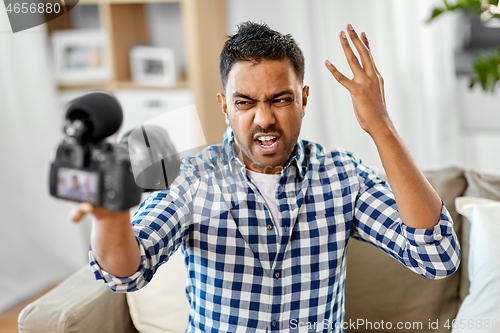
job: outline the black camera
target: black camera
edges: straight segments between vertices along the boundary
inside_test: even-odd
[[[180,167],[180,160],[165,130],[152,126],[146,127],[142,126],[130,132],[117,145],[105,141],[120,128],[123,118],[121,107],[116,98],[107,91],[93,91],[70,102],[67,106],[63,128],[64,138],[57,148],[55,158],[51,165],[49,181],[50,194],[55,197],[77,202],[89,202],[95,206],[114,211],[123,211],[139,204],[142,192],[166,189],[171,181],[176,177]]]

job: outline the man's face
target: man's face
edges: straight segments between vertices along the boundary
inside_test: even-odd
[[[240,151],[246,167],[257,172],[278,173],[289,159],[295,147],[300,131],[302,119],[305,114],[305,108],[309,91],[307,86],[302,89],[302,83],[295,73],[293,66],[289,60],[270,60],[261,62],[241,61],[234,64],[229,72],[226,87],[226,96],[218,93],[218,100],[226,119],[226,123],[232,127],[237,147]]]
[[[75,176],[74,175],[72,179],[73,181],[73,186],[76,188],[80,187],[79,186],[79,182],[77,177]]]

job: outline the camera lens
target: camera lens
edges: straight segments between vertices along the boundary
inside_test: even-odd
[[[84,123],[80,120],[76,120],[70,121],[72,120],[66,120],[65,127],[64,129],[66,134],[71,137],[82,137],[87,130],[87,129]]]

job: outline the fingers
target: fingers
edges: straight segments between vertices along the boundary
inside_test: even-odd
[[[361,64],[359,61],[349,43],[347,35],[343,30],[340,34],[340,39],[343,50],[349,65],[354,75],[352,79],[347,78],[337,70],[337,68],[328,61],[324,62],[327,68],[332,73],[336,80],[352,93],[355,93],[359,84],[364,85],[364,83],[370,82],[380,88],[382,94],[384,93],[383,80],[374,63],[370,50],[370,45],[366,35],[363,31],[360,38],[350,23],[347,28],[349,35],[361,58]]]
[[[73,222],[78,222],[87,214],[84,211],[77,209],[70,211],[70,217]]]
[[[371,54],[371,52],[369,53],[372,60],[373,65],[375,72],[379,78],[381,92],[384,98],[384,105],[385,103],[385,96],[383,80],[382,76],[380,74]],[[362,40],[368,50],[370,50],[370,46],[365,32],[362,32],[361,37]]]
[[[357,50],[360,56],[362,65],[365,72],[369,77],[374,77],[376,72],[373,61],[369,49],[365,43],[369,43],[364,32],[364,41],[359,38],[358,35],[351,24],[347,24],[347,29],[349,36]]]
[[[361,38],[366,47],[370,52],[369,53],[373,66],[374,69],[377,74],[380,75],[380,74],[376,65],[374,61],[373,62],[373,57],[370,50],[370,45],[365,32],[362,32],[361,37],[363,38]]]
[[[354,76],[361,75],[364,73],[363,69],[352,49],[347,38],[346,32],[342,31],[341,31],[340,35],[340,39],[343,50],[349,65],[354,75]]]
[[[70,218],[71,218],[73,222],[79,222],[87,213],[91,213],[94,211],[94,207],[91,204],[87,203],[83,203],[79,205],[76,208],[70,212]]]
[[[368,40],[365,32],[362,32],[361,37],[363,38],[361,38],[364,44],[369,51],[370,49],[370,48]]]
[[[325,65],[327,68],[332,74],[337,81],[347,89],[349,90],[350,89],[352,85],[352,81],[346,77],[339,71],[337,69],[329,60],[325,60]]]

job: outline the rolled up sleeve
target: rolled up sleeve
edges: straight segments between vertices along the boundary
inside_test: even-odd
[[[188,181],[185,172],[181,172],[174,183],[166,190],[152,193],[140,206],[132,218],[131,224],[140,249],[141,259],[140,266],[136,273],[128,277],[117,277],[102,269],[96,260],[90,247],[89,252],[90,263],[96,279],[103,279],[111,290],[117,292],[130,292],[140,289],[149,283],[159,266],[166,262],[184,241],[188,234],[191,221],[192,205],[191,188],[193,184]]]
[[[442,202],[442,209],[440,221],[433,229],[418,229],[409,227],[402,223],[402,232],[407,241],[407,249],[417,265],[421,270],[420,274],[432,279],[436,279],[443,278],[450,275],[455,272],[459,265],[460,261],[460,247],[453,227],[453,223],[449,213]]]
[[[354,238],[371,243],[393,257],[414,272],[431,279],[439,279],[450,275],[457,270],[460,262],[460,246],[453,225],[452,219],[443,202],[439,221],[433,229],[416,229],[405,225],[401,220],[393,193],[388,184],[367,167],[357,164],[357,171],[362,184],[357,197],[352,234]]]
[[[141,264],[137,272],[129,277],[117,277],[109,273],[100,267],[93,255],[91,247],[89,250],[89,258],[91,267],[96,279],[100,279],[104,280],[107,285],[112,291],[117,292],[129,292],[137,290],[143,287],[146,283],[144,277],[146,270],[145,266],[146,258],[144,247],[140,245],[141,257]]]

